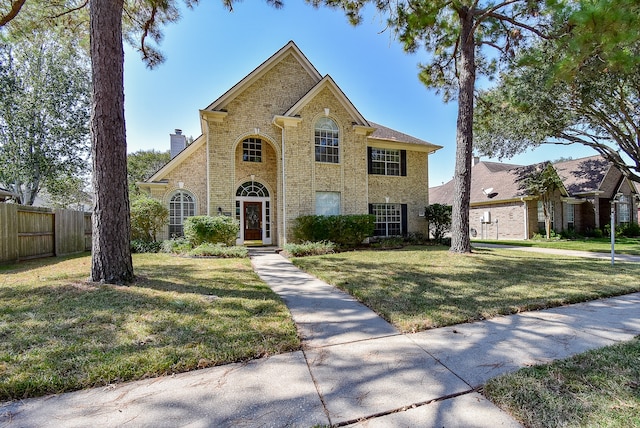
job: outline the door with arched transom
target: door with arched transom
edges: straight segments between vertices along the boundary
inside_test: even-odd
[[[241,228],[238,244],[244,244],[249,242],[266,245],[272,244],[271,229],[271,203],[268,189],[263,184],[256,181],[248,181],[239,186],[236,193],[236,217],[240,224]]]

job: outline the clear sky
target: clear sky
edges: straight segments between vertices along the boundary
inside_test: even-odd
[[[427,53],[423,51],[412,54],[405,53],[401,45],[385,27],[384,18],[371,9],[359,27],[351,26],[341,11],[325,8],[315,9],[301,0],[285,0],[284,8],[277,10],[258,0],[250,0],[236,4],[232,13],[227,12],[217,0],[203,2],[193,10],[185,10],[181,20],[164,28],[164,39],[159,47],[166,57],[166,61],[152,70],[147,69],[133,49],[125,46],[125,109],[128,151],[169,149],[169,134],[179,127],[186,136],[198,137],[201,133],[198,112],[220,96],[292,39],[322,75],[329,74],[366,119],[444,147],[430,156],[429,167],[430,186],[437,186],[453,178],[455,159],[456,102],[444,104],[434,90],[428,89],[418,80],[418,63],[427,61]],[[566,157],[578,158],[595,154],[594,150],[581,146],[547,146],[504,161],[509,163],[526,164]]]

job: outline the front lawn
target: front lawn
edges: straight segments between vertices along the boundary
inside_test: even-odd
[[[530,428],[547,427],[640,427],[640,340],[637,338],[629,342],[587,352],[562,361],[557,361],[551,364],[527,368],[490,380],[484,388],[485,395]]]
[[[559,240],[552,239],[547,241],[543,239],[519,240],[476,240],[472,241],[472,245],[477,242],[480,243],[485,243],[531,247],[550,248],[594,252],[610,253],[611,249],[610,238],[585,238],[583,239],[567,240],[563,239]],[[616,238],[615,243],[615,250],[616,254],[640,255],[640,239],[636,238],[626,238]]]
[[[473,254],[453,254],[443,247],[410,247],[396,251],[360,251],[292,259],[295,265],[326,281],[350,293],[404,332],[411,332],[522,311],[549,307],[640,291],[640,264],[617,263],[613,269],[608,261],[494,249],[476,249]]]
[[[0,400],[17,399],[169,374],[265,356],[299,349],[300,345],[294,324],[285,305],[254,273],[248,259],[205,259],[181,258],[163,254],[136,254],[133,259],[137,282],[129,286],[102,285],[87,282],[90,265],[90,256],[38,260],[0,268]]]

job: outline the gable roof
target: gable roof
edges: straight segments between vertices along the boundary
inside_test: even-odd
[[[553,164],[568,191],[572,195],[577,195],[596,192],[599,190],[606,176],[613,166],[612,164],[599,155],[560,162]]]
[[[330,90],[334,96],[349,113],[357,125],[365,126],[369,126],[369,122],[366,120],[329,75],[326,75],[298,101],[290,108],[285,112],[283,116],[294,116],[299,113],[301,109],[305,106],[319,93],[325,88]]]
[[[519,189],[518,177],[527,171],[533,165],[525,166],[506,164],[495,162],[480,162],[472,168],[471,196],[470,200],[471,204],[483,204],[500,202],[529,197]],[[551,164],[564,184],[564,190],[569,196],[578,197],[599,192],[601,186],[606,176],[613,166],[598,154],[594,156],[559,162]],[[454,179],[440,186],[430,188],[430,203],[452,204],[454,192]]]
[[[292,55],[315,81],[319,82],[322,78],[319,72],[301,51],[293,41],[289,41],[287,44],[260,65],[239,82],[203,110],[213,111],[218,110],[226,105],[249,86],[268,72],[285,57],[288,55]]]

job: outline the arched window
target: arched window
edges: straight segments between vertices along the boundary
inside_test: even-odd
[[[322,117],[315,123],[315,158],[316,162],[339,163],[339,132],[337,124],[330,118],[326,117]]]
[[[265,186],[260,183],[256,182],[245,182],[237,189],[236,196],[241,197],[269,197],[269,193]]]
[[[169,237],[178,237],[184,235],[183,227],[184,221],[187,217],[195,215],[195,199],[192,194],[183,190],[179,190],[172,195],[169,204],[169,210],[170,214],[169,219]]]

